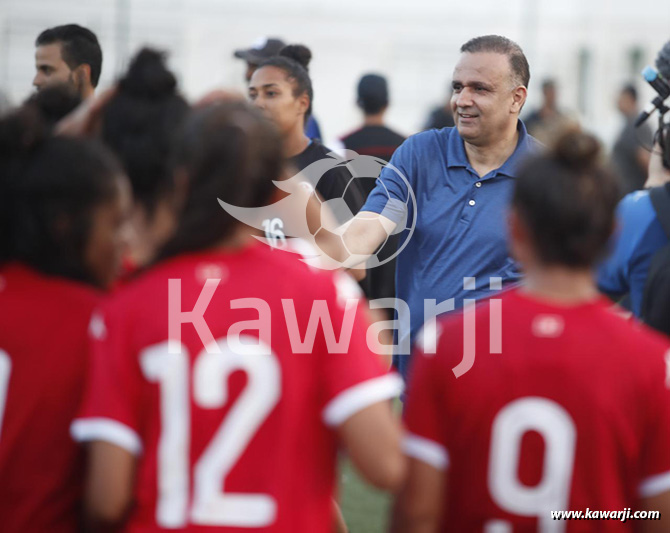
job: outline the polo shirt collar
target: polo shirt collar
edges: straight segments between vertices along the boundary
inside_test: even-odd
[[[519,134],[517,145],[514,152],[497,170],[493,171],[493,175],[502,174],[511,177],[516,177],[519,163],[528,153],[531,142],[531,138],[528,134],[524,123],[520,120],[517,121],[517,130]],[[448,149],[447,168],[454,168],[461,167],[471,169],[464,146],[464,142],[455,126],[451,130],[448,141]]]

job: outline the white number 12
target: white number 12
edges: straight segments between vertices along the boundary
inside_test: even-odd
[[[223,407],[227,401],[227,378],[234,370],[244,370],[248,376],[246,385],[207,447],[194,466],[193,501],[190,513],[188,507],[190,428],[189,362],[186,348],[182,345],[179,353],[170,353],[166,342],[145,349],[140,356],[142,370],[147,379],[160,384],[161,404],[161,433],[158,452],[158,476],[159,498],[156,511],[156,521],[163,527],[183,527],[189,521],[194,524],[214,526],[245,527],[264,527],[273,523],[276,516],[276,501],[268,494],[230,494],[221,490],[226,476],[245,450],[248,444],[278,402],[281,394],[280,364],[270,349],[256,338],[240,335],[235,352],[229,347],[226,337],[217,341],[220,353],[203,351],[194,359],[193,378],[193,397],[195,404],[204,409],[215,409]]]

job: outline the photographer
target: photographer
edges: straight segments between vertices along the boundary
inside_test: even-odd
[[[660,300],[668,300],[661,292],[662,287],[658,285],[661,281],[657,279],[664,262],[662,249],[670,242],[667,232],[664,228],[663,217],[658,216],[657,201],[660,201],[661,213],[670,215],[670,176],[670,144],[667,139],[670,129],[670,125],[665,124],[656,135],[657,143],[651,153],[648,176],[646,186],[651,188],[630,193],[621,200],[617,209],[618,231],[612,246],[612,253],[600,266],[598,273],[598,285],[600,290],[614,297],[629,295],[629,307],[635,316],[670,335],[670,315],[666,315],[665,319],[658,318]],[[670,261],[664,267],[670,269]],[[668,205],[662,209],[663,201]]]

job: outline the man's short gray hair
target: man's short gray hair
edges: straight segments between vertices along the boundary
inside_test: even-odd
[[[515,84],[528,87],[530,79],[530,71],[528,62],[520,46],[516,43],[508,38],[496,35],[487,35],[474,38],[465,43],[460,49],[461,53],[484,53],[489,52],[502,54],[507,56],[509,60]]]

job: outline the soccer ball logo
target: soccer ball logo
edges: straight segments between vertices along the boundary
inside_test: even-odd
[[[256,208],[242,208],[219,201],[224,210],[237,219],[264,232],[265,237],[256,237],[276,248],[282,248],[302,254],[304,261],[314,267],[330,270],[365,263],[367,268],[374,268],[392,260],[404,249],[412,236],[416,225],[416,201],[414,193],[408,181],[397,168],[381,159],[370,156],[360,155],[348,149],[338,154],[332,152],[326,157],[311,164],[302,171],[289,179],[273,182],[285,197],[270,205]],[[356,196],[351,190],[359,186],[364,190],[374,181],[382,186],[387,201],[380,215],[395,223],[395,227],[384,227],[379,220],[374,221],[383,229],[386,236],[383,244],[370,256],[351,253],[342,236],[348,224],[354,217],[347,201],[350,196]],[[323,200],[315,193],[320,181],[329,179],[329,172],[340,167],[345,167],[351,177],[339,197]],[[326,231],[340,236],[342,248],[349,252],[345,258],[336,259],[330,251],[319,246],[319,234]],[[316,200],[320,207],[318,225],[308,223],[308,205],[311,198]],[[391,194],[384,179],[376,179],[385,168],[385,175],[393,174],[394,191],[400,183],[400,193]],[[396,236],[404,233],[404,237],[399,244]],[[397,198],[403,196],[403,201]]]
[[[409,214],[416,212],[416,203],[414,193],[407,180],[398,169],[381,159],[370,156],[360,155],[353,151],[347,149],[342,156],[330,153],[329,158],[317,162],[304,169],[302,173],[316,187],[319,180],[328,179],[328,169],[344,166],[352,176],[341,196],[325,201],[316,196],[324,208],[322,212],[321,225],[314,233],[315,239],[321,231],[328,230],[328,220],[330,213],[341,224],[345,224],[354,217],[346,200],[351,188],[358,187],[362,190],[370,189],[370,182],[380,183],[386,197],[386,205],[382,215],[396,223],[395,228],[385,228],[378,222],[386,234],[385,240],[372,256],[358,255],[348,249],[343,239],[342,246],[348,253],[348,257],[344,259],[344,264],[358,264],[366,261],[367,268],[374,268],[390,261],[402,251],[409,241],[414,230],[416,221],[413,216],[412,224],[408,224]],[[384,167],[394,174],[395,182],[399,178],[404,185],[403,190],[406,196],[405,202],[392,197],[385,182],[377,179]],[[398,243],[393,237],[407,231],[407,236],[396,250],[388,249],[390,239],[397,247]],[[326,164],[321,162],[330,163],[325,171]],[[327,254],[327,250],[322,250]]]

